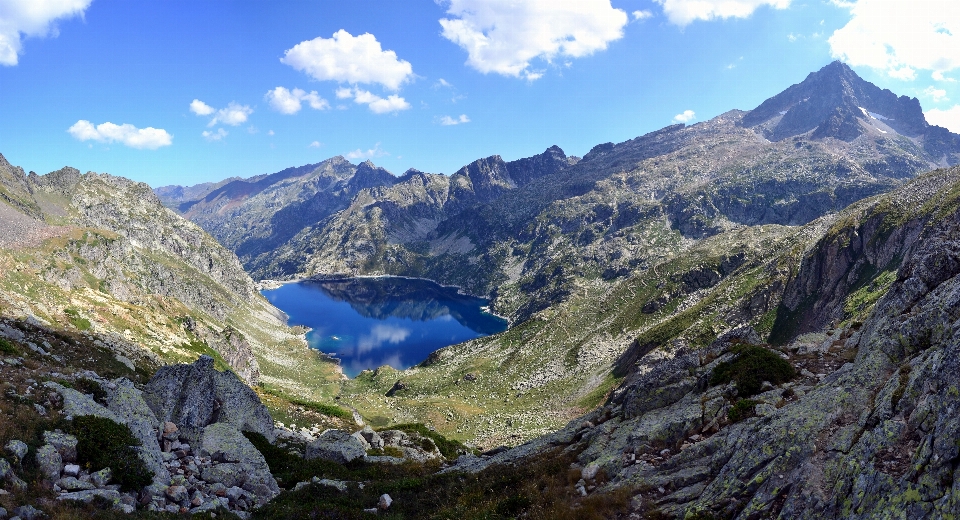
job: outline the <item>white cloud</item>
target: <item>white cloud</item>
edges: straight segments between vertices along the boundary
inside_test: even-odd
[[[579,58],[607,48],[608,43],[621,38],[628,19],[626,12],[612,7],[609,0],[577,0],[573,1],[531,0],[520,2],[513,0],[450,0],[447,14],[451,16],[440,20],[443,36],[468,51],[467,65],[483,73],[494,73],[533,80],[543,76],[542,71],[531,70],[531,61],[538,58],[551,62],[555,57]]]
[[[380,144],[378,141],[373,148],[365,151],[361,149],[354,150],[345,154],[345,157],[349,160],[368,159],[376,157],[391,155],[380,148]]]
[[[931,98],[935,102],[939,102],[943,100],[948,100],[947,94],[946,90],[937,88],[932,86],[929,86],[922,92],[927,96]]]
[[[734,18],[747,18],[759,7],[768,6],[778,9],[785,9],[790,6],[791,0],[653,0],[662,5],[665,14],[670,21],[676,25],[685,26],[696,20],[707,20]]]
[[[834,2],[839,6],[850,10],[851,19],[845,26],[835,31],[828,41],[833,55],[853,66],[861,65],[885,71],[891,77],[911,80],[916,77],[915,70],[928,70],[940,74],[960,67],[960,2],[937,0],[916,0],[895,2],[887,0],[861,0],[854,2]]]
[[[198,116],[206,116],[214,113],[214,117],[209,122],[207,126],[212,127],[218,124],[224,124],[232,126],[238,126],[246,122],[249,116],[254,111],[249,105],[241,105],[235,102],[231,101],[227,107],[218,110],[195,98],[190,105],[190,110]]]
[[[453,85],[443,78],[440,78],[435,86],[440,87],[452,87]]]
[[[308,146],[308,147],[313,148],[317,148],[321,147],[321,143],[318,141],[312,141]]]
[[[464,114],[460,114],[459,118],[453,118],[449,116],[445,115],[440,118],[440,124],[446,126],[456,125],[464,123],[469,123],[470,121],[469,117]]]
[[[653,13],[648,10],[637,10],[632,12],[634,20],[638,21],[646,19],[653,17]]]
[[[364,104],[368,106],[372,112],[379,114],[388,113],[409,109],[412,106],[403,98],[394,94],[384,98],[362,89],[356,88],[351,89],[347,88],[338,88],[335,93],[336,97],[342,99],[353,98],[354,102],[358,104]]]
[[[190,104],[190,110],[195,114],[200,116],[204,116],[212,114],[215,110],[214,108],[201,101],[198,99],[194,99]]]
[[[272,129],[268,131],[268,135],[273,136],[275,135],[275,133]]]
[[[18,56],[22,49],[22,37],[41,37],[50,35],[57,36],[57,29],[53,22],[59,19],[81,15],[93,0],[2,0],[0,4],[0,65],[13,66],[18,64]]]
[[[221,140],[228,135],[228,132],[222,128],[218,128],[216,132],[210,131],[203,131],[201,135],[207,140],[212,142]]]
[[[265,97],[272,107],[276,110],[284,114],[295,114],[300,110],[302,106],[301,102],[305,102],[312,108],[318,110],[330,109],[330,104],[315,91],[307,92],[296,87],[292,91],[278,85],[275,89],[268,91]]]
[[[161,147],[171,145],[173,136],[164,130],[151,127],[140,129],[130,124],[117,125],[109,121],[95,126],[90,121],[80,120],[70,127],[67,132],[80,141],[93,140],[106,143],[118,142],[132,148],[153,150]]]
[[[208,126],[213,126],[219,123],[233,126],[237,126],[245,123],[248,119],[249,115],[253,113],[253,109],[246,105],[240,105],[235,102],[230,102],[226,108],[219,109],[214,117],[208,124]]]
[[[673,121],[677,123],[686,123],[695,119],[695,112],[691,110],[686,110],[681,113],[674,116]]]
[[[401,85],[411,79],[413,75],[411,63],[397,58],[397,54],[391,50],[384,51],[374,35],[367,33],[355,37],[341,29],[328,39],[320,37],[302,42],[287,50],[281,62],[307,74],[317,80],[323,81],[328,80],[349,83],[379,84],[390,90],[398,90]]]
[[[948,82],[952,83],[958,80],[948,77],[944,76],[943,71],[933,71],[931,75],[932,79],[936,81]]]
[[[943,127],[955,133],[960,133],[960,105],[955,105],[952,107],[944,110],[936,109],[932,109],[925,112],[925,117],[930,124]]]

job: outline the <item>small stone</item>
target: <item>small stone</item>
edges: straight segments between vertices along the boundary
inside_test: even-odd
[[[63,474],[67,476],[75,477],[79,476],[80,466],[76,464],[66,464],[63,470]]]
[[[581,477],[586,480],[593,480],[597,475],[599,471],[600,467],[596,462],[592,462],[581,470]]]
[[[47,412],[46,408],[39,404],[35,403],[33,406],[38,415],[42,416],[46,416]]]
[[[56,486],[63,490],[69,492],[76,491],[91,490],[96,488],[92,483],[82,481],[72,476],[68,476],[60,479],[56,482]]]
[[[19,517],[23,520],[36,520],[42,518],[46,516],[43,512],[37,509],[31,505],[26,505],[15,508],[12,513],[15,517]]]
[[[388,510],[391,505],[393,501],[389,494],[382,494],[379,499],[378,508],[381,510]]]
[[[105,487],[109,483],[112,478],[112,472],[110,468],[105,468],[98,471],[94,472],[90,474],[90,479],[93,484],[99,488]]]
[[[172,422],[166,421],[163,426],[163,434],[166,435],[178,432],[179,430],[176,424]]]
[[[9,476],[13,474],[11,465],[4,459],[0,459],[0,480],[6,479]]]
[[[183,486],[178,485],[174,485],[167,488],[165,492],[166,495],[171,501],[179,504],[189,498],[188,490]]]

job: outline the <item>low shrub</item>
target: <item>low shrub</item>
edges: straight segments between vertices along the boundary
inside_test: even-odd
[[[734,404],[728,412],[728,419],[733,423],[739,422],[745,419],[755,416],[755,406],[761,402],[759,401],[748,399],[740,399]]]
[[[19,355],[19,351],[12,343],[5,339],[0,338],[0,354],[11,355]]]
[[[714,370],[710,380],[711,385],[725,384],[731,381],[735,381],[739,396],[748,397],[760,393],[762,384],[765,380],[775,385],[786,382],[796,377],[796,372],[793,366],[776,353],[764,347],[752,345],[738,348],[738,355],[734,360],[719,363]]]
[[[108,467],[112,470],[114,481],[124,490],[136,491],[151,483],[153,475],[140,458],[135,447],[141,444],[126,425],[120,424],[106,418],[91,416],[75,417],[70,428],[70,433],[77,437],[78,441],[77,449],[78,461],[94,471]]]
[[[82,393],[92,395],[97,402],[104,404],[106,400],[107,393],[99,383],[89,378],[78,378],[73,382],[72,387]]]
[[[331,405],[298,399],[296,398],[289,399],[291,404],[297,405],[314,412],[331,417],[337,417],[349,421],[353,421],[353,416],[351,412],[345,409],[335,405]]]

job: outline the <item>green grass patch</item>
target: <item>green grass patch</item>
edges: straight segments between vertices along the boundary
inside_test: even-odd
[[[348,421],[353,421],[353,416],[351,412],[339,406],[321,403],[295,398],[290,398],[289,400],[291,404],[300,406],[308,410],[328,416],[335,417]]]
[[[591,410],[597,407],[604,401],[611,391],[618,386],[623,381],[624,377],[617,377],[612,374],[608,374],[600,385],[578,401],[578,405],[586,409]]]
[[[710,380],[711,386],[728,383],[732,381],[736,383],[738,394],[743,397],[748,397],[760,393],[762,384],[765,380],[775,385],[791,380],[796,374],[794,367],[776,353],[764,347],[750,345],[737,348],[737,356],[734,360],[719,363],[714,370]]]
[[[70,308],[64,309],[64,314],[66,314],[70,323],[76,328],[81,331],[87,330],[91,328],[91,322],[87,319],[81,316],[78,310]]]

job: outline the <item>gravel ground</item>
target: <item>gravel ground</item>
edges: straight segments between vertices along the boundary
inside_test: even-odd
[[[58,236],[65,232],[70,228],[59,226],[51,226],[27,216],[23,214],[6,204],[0,203],[0,248],[15,249],[39,245],[44,240],[51,237]]]

